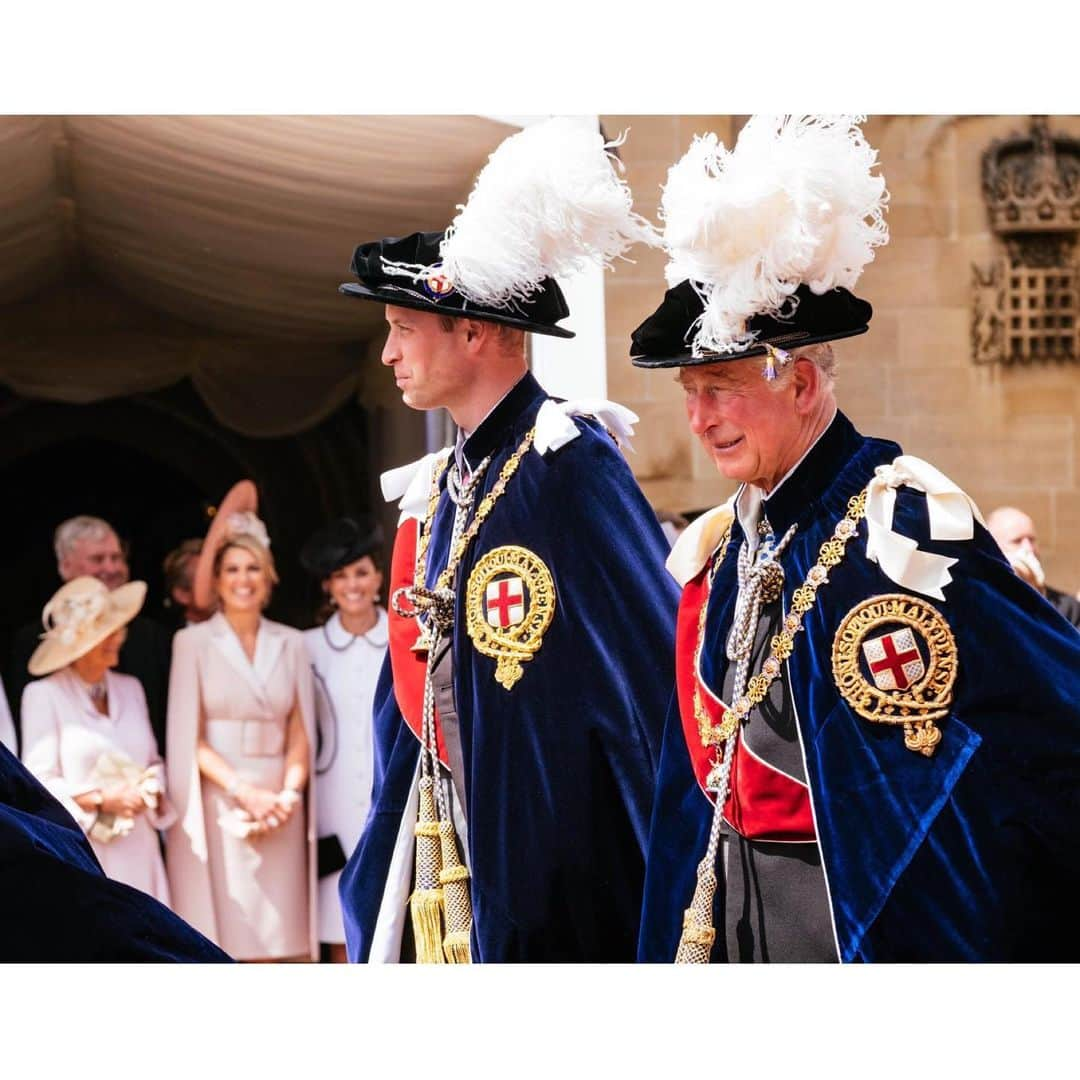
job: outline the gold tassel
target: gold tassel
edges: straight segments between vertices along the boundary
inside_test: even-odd
[[[707,854],[698,867],[696,885],[690,907],[684,911],[683,929],[675,960],[675,964],[708,964],[716,933],[712,925],[713,905],[717,882],[712,860]]]
[[[451,821],[444,821],[439,824],[439,832],[441,843],[442,869],[439,875],[439,880],[443,887],[446,934],[443,945],[447,964],[471,964],[471,945],[472,912],[468,870],[459,859],[455,830]]]
[[[409,899],[417,962],[421,964],[440,964],[444,962],[441,944],[442,935],[443,891],[439,884],[439,876],[441,867],[438,823],[433,792],[433,781],[429,776],[420,780],[418,818],[415,828],[415,889]]]

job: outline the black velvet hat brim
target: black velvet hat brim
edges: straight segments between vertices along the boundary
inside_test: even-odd
[[[340,285],[341,293],[361,299],[457,318],[475,319],[511,327],[527,332],[562,338],[574,338],[574,333],[556,325],[571,314],[557,281],[549,277],[539,282],[526,299],[509,306],[477,303],[468,299],[447,280],[436,273],[441,267],[441,249],[446,232],[416,232],[404,237],[389,237],[359,245],[354,252],[351,269],[359,281]],[[437,295],[429,286],[439,276],[444,287]],[[417,271],[422,278],[426,269],[431,276],[418,284]],[[404,281],[418,285],[414,288],[406,287]]]
[[[754,340],[738,351],[693,356],[691,342],[704,307],[701,295],[690,281],[683,281],[667,291],[661,304],[653,314],[634,330],[631,341],[631,360],[634,366],[652,368],[710,365],[766,355],[766,345],[787,350],[852,337],[866,332],[873,313],[872,306],[841,286],[817,295],[805,283],[797,287],[798,305],[789,317],[782,319],[764,313],[751,317],[746,328],[755,335]]]
[[[632,365],[642,368],[665,368],[708,365],[762,356],[766,355],[765,343],[791,352],[800,347],[823,343],[863,334],[869,330],[868,324],[859,327],[816,334],[791,332],[786,335],[780,334],[770,339],[754,343],[744,350],[731,354],[719,354],[694,357],[688,352],[667,357],[659,356],[631,357]]]
[[[372,289],[357,283],[344,283],[338,287],[341,293],[361,299],[457,318],[473,319],[510,326],[527,332],[566,339],[575,338],[575,332],[557,326],[535,323],[528,320],[507,315],[448,307],[435,301],[429,301],[391,288],[383,289]]]

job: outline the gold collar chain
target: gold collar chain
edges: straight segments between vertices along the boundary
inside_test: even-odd
[[[434,516],[441,496],[440,481],[448,465],[449,458],[443,462],[441,468],[434,470],[428,506],[419,539],[412,591],[416,599],[429,594],[441,594],[451,589],[457,569],[465,553],[494,506],[505,492],[508,484],[524,457],[532,446],[535,435],[535,426],[527,433],[513,453],[503,465],[498,478],[490,491],[481,499],[473,519],[452,550],[447,565],[430,591],[426,587],[426,564]]]
[[[848,541],[856,534],[858,523],[865,514],[866,489],[849,499],[847,513],[837,524],[832,537],[821,545],[817,563],[810,568],[803,584],[793,592],[791,610],[785,617],[782,630],[771,639],[770,646],[771,651],[760,672],[748,681],[745,694],[728,707],[721,722],[714,725],[705,709],[702,699],[699,662],[704,640],[706,616],[714,575],[725,557],[730,537],[730,526],[708,570],[709,588],[700,610],[696,646],[694,654],[694,713],[702,743],[706,746],[722,747],[754,708],[763,701],[773,681],[779,676],[783,664],[793,652],[795,635],[802,629],[804,617],[814,606],[818,589],[828,580],[828,572],[842,561]]]

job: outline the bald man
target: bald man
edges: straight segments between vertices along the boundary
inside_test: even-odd
[[[1076,627],[1080,629],[1080,601],[1066,593],[1049,586],[1046,582],[1039,555],[1037,532],[1032,518],[1020,509],[1005,506],[994,509],[986,518],[987,527],[1018,576],[1042,593],[1056,609],[1060,612]]]

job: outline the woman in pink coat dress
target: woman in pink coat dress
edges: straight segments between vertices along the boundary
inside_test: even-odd
[[[106,876],[140,889],[169,905],[170,894],[156,830],[170,826],[177,815],[166,799],[164,771],[150,724],[144,689],[136,678],[114,672],[128,624],[141,608],[147,590],[144,582],[131,582],[111,592],[94,577],[77,577],[63,586],[47,604],[42,617],[47,631],[29,663],[30,674],[48,676],[25,686],[21,705],[24,764],[64,805],[87,835]]]
[[[175,911],[235,958],[248,961],[316,959],[315,846],[311,725],[314,717],[312,678],[301,632],[262,617],[276,575],[265,528],[256,516],[255,486],[244,480],[230,491],[216,516],[201,553],[193,585],[198,606],[210,608],[216,593],[220,610],[207,621],[179,631],[174,638],[167,725],[167,765],[180,819],[167,836],[167,861]]]

